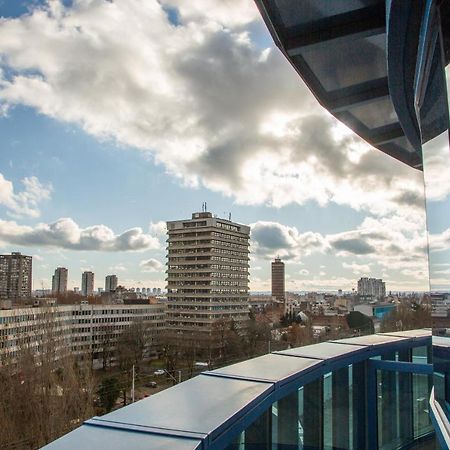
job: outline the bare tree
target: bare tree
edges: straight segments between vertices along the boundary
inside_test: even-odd
[[[415,302],[410,303],[407,303],[398,305],[397,308],[384,316],[381,323],[381,331],[385,332],[394,331],[400,331],[421,328],[432,327],[431,309],[429,305],[419,304]]]
[[[137,320],[130,325],[118,338],[117,345],[116,355],[119,366],[123,369],[128,370],[134,365],[139,368],[143,359],[147,356],[151,342],[152,344],[148,326],[141,320]]]
[[[2,386],[2,400],[0,404],[0,448],[11,448],[15,447],[33,449],[38,448],[66,433],[81,424],[83,420],[93,415],[94,383],[90,363],[75,358],[71,352],[70,342],[66,339],[64,324],[58,322],[58,317],[49,309],[47,313],[42,315],[40,325],[31,338],[25,336],[19,346],[17,354],[3,360],[0,369],[0,382]]]

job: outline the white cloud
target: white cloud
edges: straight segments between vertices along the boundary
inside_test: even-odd
[[[123,272],[127,270],[127,268],[124,264],[120,263],[109,267],[108,270],[112,272]]]
[[[5,178],[1,172],[0,175],[0,204],[7,208],[9,215],[16,217],[26,216],[31,217],[38,217],[40,214],[39,206],[41,202],[51,199],[52,186],[49,184],[45,185],[40,182],[38,178],[34,176],[30,177],[25,177],[22,181],[24,188],[22,191],[16,192],[13,183]]]
[[[450,249],[450,228],[447,229],[440,233],[432,234],[429,235],[429,242],[430,250],[434,252],[439,251],[444,251]]]
[[[141,261],[140,266],[141,270],[144,272],[160,272],[163,270],[164,266],[161,262],[153,258],[149,258],[151,259]]]
[[[322,205],[333,202],[379,214],[422,206],[421,175],[366,145],[324,112],[279,51],[259,47],[253,35],[266,32],[254,3],[243,0],[211,1],[153,0],[118,0],[111,2],[80,0],[65,8],[59,0],[54,0],[20,18],[3,20],[0,24],[0,53],[4,62],[16,74],[11,78],[0,75],[0,101],[7,105],[25,104],[50,117],[82,126],[86,132],[153,153],[156,162],[164,165],[168,172],[189,186],[203,186],[235,198],[237,202],[247,204],[267,204],[278,207],[291,203],[303,204],[311,199]],[[131,32],[123,40],[123,29]]]
[[[246,0],[192,0],[188,1],[182,0],[163,0],[162,4],[178,9],[181,21],[186,22],[190,21],[199,22],[216,22],[221,25],[228,26],[244,25],[256,19],[258,15],[258,11],[253,3]]]
[[[167,232],[167,228],[166,223],[165,221],[159,221],[155,223],[151,221],[149,228],[151,234],[160,237],[165,237]]]
[[[424,173],[426,185],[427,199],[433,201],[441,201],[450,196],[450,165],[449,144],[448,133],[442,133],[441,135],[430,142],[424,145]]]
[[[309,255],[321,253],[331,257],[343,258],[342,267],[351,270],[357,276],[367,275],[374,276],[374,272],[387,273],[397,287],[403,282],[411,288],[412,284],[404,281],[405,276],[411,277],[414,281],[414,286],[426,289],[427,279],[427,245],[423,215],[418,215],[415,221],[408,221],[400,215],[393,215],[385,218],[366,217],[356,229],[345,232],[325,235],[309,232],[301,232],[295,227],[291,227],[275,222],[258,222],[252,225],[252,241],[253,251],[261,258],[272,258],[278,254],[284,259],[297,262]],[[446,244],[450,246],[450,231],[444,233],[438,237],[432,237],[434,248],[445,249]],[[327,274],[322,269],[319,274],[322,278]],[[311,282],[310,287],[319,286]],[[302,270],[299,275],[307,275]],[[331,289],[333,285],[330,281],[328,285]],[[349,262],[346,258],[353,258]]]
[[[356,262],[348,263],[344,262],[342,265],[344,268],[352,270],[352,272],[356,275],[370,275],[372,272],[370,265],[371,264],[357,264]]]
[[[99,251],[141,251],[149,249],[156,249],[160,247],[158,239],[148,234],[145,234],[140,227],[132,228],[120,234],[115,234],[111,229],[104,225],[98,225],[82,228],[71,218],[62,218],[51,224],[41,223],[33,227],[20,225],[13,221],[0,220],[0,242],[27,247],[49,247],[72,250]]]

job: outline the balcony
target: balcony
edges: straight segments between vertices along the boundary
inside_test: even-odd
[[[49,450],[96,447],[114,449],[130,448],[167,449],[323,449],[397,449],[430,443],[435,434],[429,416],[428,400],[431,392],[432,367],[430,363],[432,338],[429,330],[414,330],[403,332],[371,335],[321,343],[269,354],[219,369],[209,371],[158,394],[101,417],[95,417],[87,421],[79,428],[45,447]]]

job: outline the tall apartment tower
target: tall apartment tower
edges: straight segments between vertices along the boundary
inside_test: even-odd
[[[118,282],[118,279],[116,275],[107,275],[105,279],[105,292],[109,292],[114,291],[117,289]]]
[[[280,258],[276,258],[271,264],[272,284],[272,296],[279,302],[285,303],[285,266],[284,262],[282,262]]]
[[[386,295],[386,291],[385,282],[381,279],[362,277],[358,282],[358,294],[361,301],[365,301],[382,300]]]
[[[67,268],[62,267],[58,267],[55,271],[53,276],[52,277],[52,290],[53,294],[65,294],[67,291],[68,272]]]
[[[94,273],[90,271],[85,271],[82,275],[82,283],[81,294],[84,296],[90,296],[93,294],[94,286]]]
[[[16,300],[25,299],[31,297],[32,281],[32,257],[23,255],[19,252],[13,252],[9,255],[0,255],[0,299]]]
[[[167,222],[168,236],[167,289],[167,329],[177,335],[184,334],[185,342],[190,338],[198,340],[203,338],[211,340],[219,323],[234,321],[237,328],[244,327],[248,316],[249,239],[250,227],[215,217],[210,212],[192,213],[192,219]]]

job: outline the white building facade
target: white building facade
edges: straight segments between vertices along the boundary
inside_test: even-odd
[[[21,308],[6,310],[0,310],[0,363],[7,358],[14,358],[18,356],[20,350],[24,348],[38,349],[45,333],[55,340],[57,347],[69,349],[76,355],[90,355],[94,361],[102,357],[106,341],[109,347],[108,351],[113,352],[119,337],[132,323],[143,323],[147,334],[147,341],[150,346],[165,329],[165,305],[158,304],[150,305],[98,305],[82,304],[80,305],[65,305],[49,307]]]
[[[211,335],[217,321],[234,321],[237,327],[243,326],[248,317],[249,249],[250,227],[215,217],[210,212],[193,213],[191,219],[168,222],[167,303],[167,328],[175,333],[189,336],[195,333],[205,338]]]

